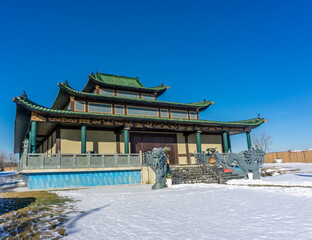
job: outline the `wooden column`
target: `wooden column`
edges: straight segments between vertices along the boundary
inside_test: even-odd
[[[199,153],[202,151],[201,146],[201,135],[200,137],[201,131],[197,131],[196,133],[196,137],[197,151]]]
[[[129,153],[129,130],[130,130],[129,128],[125,128],[124,131],[124,153],[127,154]]]
[[[61,140],[60,127],[57,127],[56,130],[56,153],[62,152],[61,151]]]
[[[120,133],[118,132],[115,133],[116,137],[116,149],[117,153],[120,153]]]
[[[31,153],[36,153],[36,145],[37,129],[37,122],[33,121],[31,123]]]
[[[228,151],[231,152],[232,152],[231,145],[230,134],[228,133],[227,137],[228,135]]]
[[[99,85],[95,85],[95,94],[100,94],[100,89]]]
[[[189,154],[189,149],[188,138],[189,134],[184,134],[185,140],[186,155],[187,159],[187,164],[191,164],[191,160]]]
[[[227,134],[228,136],[227,132],[223,132],[222,137],[223,135],[223,147],[224,153],[228,153],[228,138]]]
[[[75,104],[74,100],[74,96],[70,96],[70,106],[69,104],[70,110],[74,111],[75,110],[75,106],[74,102]]]
[[[252,143],[251,144],[251,139],[250,132],[246,132],[247,142],[248,150],[251,149]]]
[[[86,124],[82,124],[81,127],[81,153],[86,153]]]
[[[31,153],[31,146],[32,148],[31,141],[31,131],[29,131],[29,137],[28,135],[29,140],[28,149],[28,153]]]

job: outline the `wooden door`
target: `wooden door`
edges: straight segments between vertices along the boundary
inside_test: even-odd
[[[175,165],[173,164],[177,164],[177,156],[176,158],[177,149],[176,145],[177,141],[176,136],[175,134],[164,134],[144,133],[131,133],[130,140],[131,138],[131,152],[136,153],[137,153],[141,150],[143,152],[152,151],[153,148],[159,148],[170,147],[171,150],[169,154],[169,163]]]

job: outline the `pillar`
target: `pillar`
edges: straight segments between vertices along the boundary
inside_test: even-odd
[[[31,141],[31,131],[29,131],[29,136],[28,137],[29,141],[28,148],[28,153],[31,153],[31,146],[32,148]]]
[[[251,144],[251,139],[250,132],[246,132],[247,142],[248,150],[251,149],[252,143]]]
[[[124,153],[127,154],[129,153],[129,128],[125,128],[124,131]]]
[[[224,153],[228,153],[229,148],[228,147],[228,136],[227,132],[223,132],[222,136],[223,134],[223,145]]]
[[[197,148],[197,152],[200,152],[198,153],[202,152],[201,145],[201,135],[200,137],[201,131],[197,131],[196,134],[196,140]]]
[[[86,124],[82,124],[81,127],[81,153],[86,153]]]
[[[31,123],[31,153],[36,153],[36,145],[37,129],[37,122],[33,121]]]
[[[228,135],[228,151],[231,152],[232,152],[231,145],[230,134],[228,133],[227,137]]]

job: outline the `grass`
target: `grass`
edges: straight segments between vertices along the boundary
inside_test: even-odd
[[[46,191],[31,191],[27,192],[17,192],[1,193],[0,206],[1,210],[0,214],[0,239],[59,239],[66,235],[64,224],[68,219],[67,214],[75,212],[72,206],[67,205],[70,199],[61,197],[54,193]]]

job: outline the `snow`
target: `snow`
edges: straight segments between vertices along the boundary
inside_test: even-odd
[[[259,180],[252,180],[246,179],[232,180],[227,183],[233,185],[261,185],[284,186],[293,186],[312,187],[312,164],[294,163],[280,163],[278,164],[264,164],[263,168],[270,168],[265,171],[268,172],[273,172],[279,170],[286,171],[286,174],[279,175],[281,174],[276,173],[272,176],[264,177]]]
[[[312,233],[312,200],[312,189],[295,187],[290,188],[280,187],[260,187],[208,184],[191,184],[189,185],[174,185],[171,189],[151,190],[151,185],[110,186],[57,192],[60,196],[66,196],[76,200],[72,203],[82,212],[73,216],[66,226],[68,235],[65,239],[185,239],[311,239]]]

